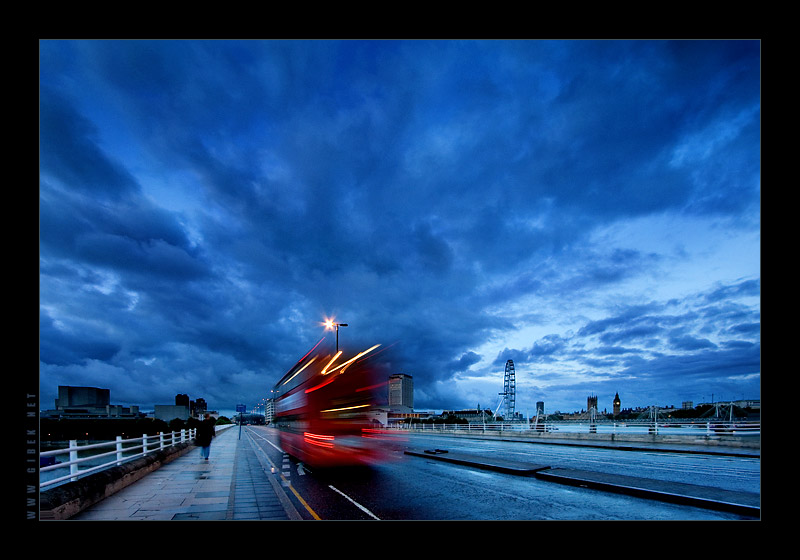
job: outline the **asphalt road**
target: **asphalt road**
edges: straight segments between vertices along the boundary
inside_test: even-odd
[[[272,428],[251,426],[246,431],[264,452],[281,480],[282,487],[303,518],[330,520],[724,520],[748,519],[740,515],[703,508],[668,503],[589,488],[573,487],[534,478],[490,471],[404,454],[409,449],[444,448],[453,453],[461,452],[557,467],[636,476],[680,483],[697,484],[741,492],[760,493],[760,459],[633,451],[413,435],[392,435],[385,447],[387,461],[369,468],[313,469],[292,459],[280,449],[276,433]]]

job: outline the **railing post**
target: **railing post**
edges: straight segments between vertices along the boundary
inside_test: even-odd
[[[77,480],[78,469],[78,465],[72,461],[77,461],[78,457],[77,440],[70,440],[69,443],[70,451],[69,456],[71,464],[70,465],[70,474],[75,476],[70,480],[74,481]]]
[[[181,435],[181,440],[179,441],[183,442],[186,441],[185,434],[185,429],[182,428],[180,431]]]
[[[159,438],[160,446],[159,448],[163,450],[165,446],[164,432],[159,432]]]
[[[147,441],[148,437],[147,434],[143,434],[142,439],[142,453],[145,454],[147,453]]]
[[[121,465],[123,457],[123,455],[122,436],[118,435],[116,438],[117,465]]]

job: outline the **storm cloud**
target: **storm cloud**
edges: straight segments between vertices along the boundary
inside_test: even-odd
[[[342,348],[353,353],[380,342],[393,370],[414,375],[416,409],[437,410],[496,404],[506,358],[515,360],[519,410],[544,400],[548,411],[582,409],[589,393],[599,394],[601,409],[618,391],[624,406],[671,405],[711,398],[760,398],[760,43],[756,41],[354,41],[49,40],[40,42],[40,384],[43,408],[51,408],[59,384],[109,387],[114,404],[170,404],[179,392],[206,399],[212,409],[230,412],[239,401],[254,406],[289,367],[326,333],[320,324],[328,316],[349,324],[339,332]]]

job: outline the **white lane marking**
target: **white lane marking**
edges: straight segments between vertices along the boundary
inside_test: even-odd
[[[283,453],[283,450],[281,449],[269,440],[260,434],[253,432],[251,432],[251,434],[256,436],[263,440],[280,452]]]
[[[378,517],[365,507],[354,500],[333,486],[329,485],[331,489],[338,493],[375,520],[381,520]],[[256,435],[271,445],[277,450],[284,454],[284,459],[289,459],[282,450],[270,441],[259,434]],[[307,468],[302,465],[302,463],[298,463],[298,471],[301,475],[305,473],[300,470],[310,472]],[[291,486],[285,478],[281,481],[283,485],[291,488]]]
[[[333,486],[329,484],[329,488],[330,488],[348,500],[364,512],[376,520],[381,520],[365,507],[360,504]]]
[[[289,456],[281,449],[262,435],[252,431],[248,433],[252,436],[258,437],[270,445],[278,451],[282,453],[281,478],[281,486],[291,489],[291,485],[288,479],[291,473],[290,471]],[[272,467],[272,472],[276,472],[277,468],[270,460]],[[266,458],[266,453],[264,453],[264,454]],[[269,460],[268,456],[266,460]]]

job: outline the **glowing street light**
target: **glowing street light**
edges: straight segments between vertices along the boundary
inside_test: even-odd
[[[336,351],[338,354],[338,335],[339,327],[347,327],[349,324],[340,323],[336,323],[329,319],[325,321],[325,325],[326,329],[331,330],[335,330],[336,334]]]

